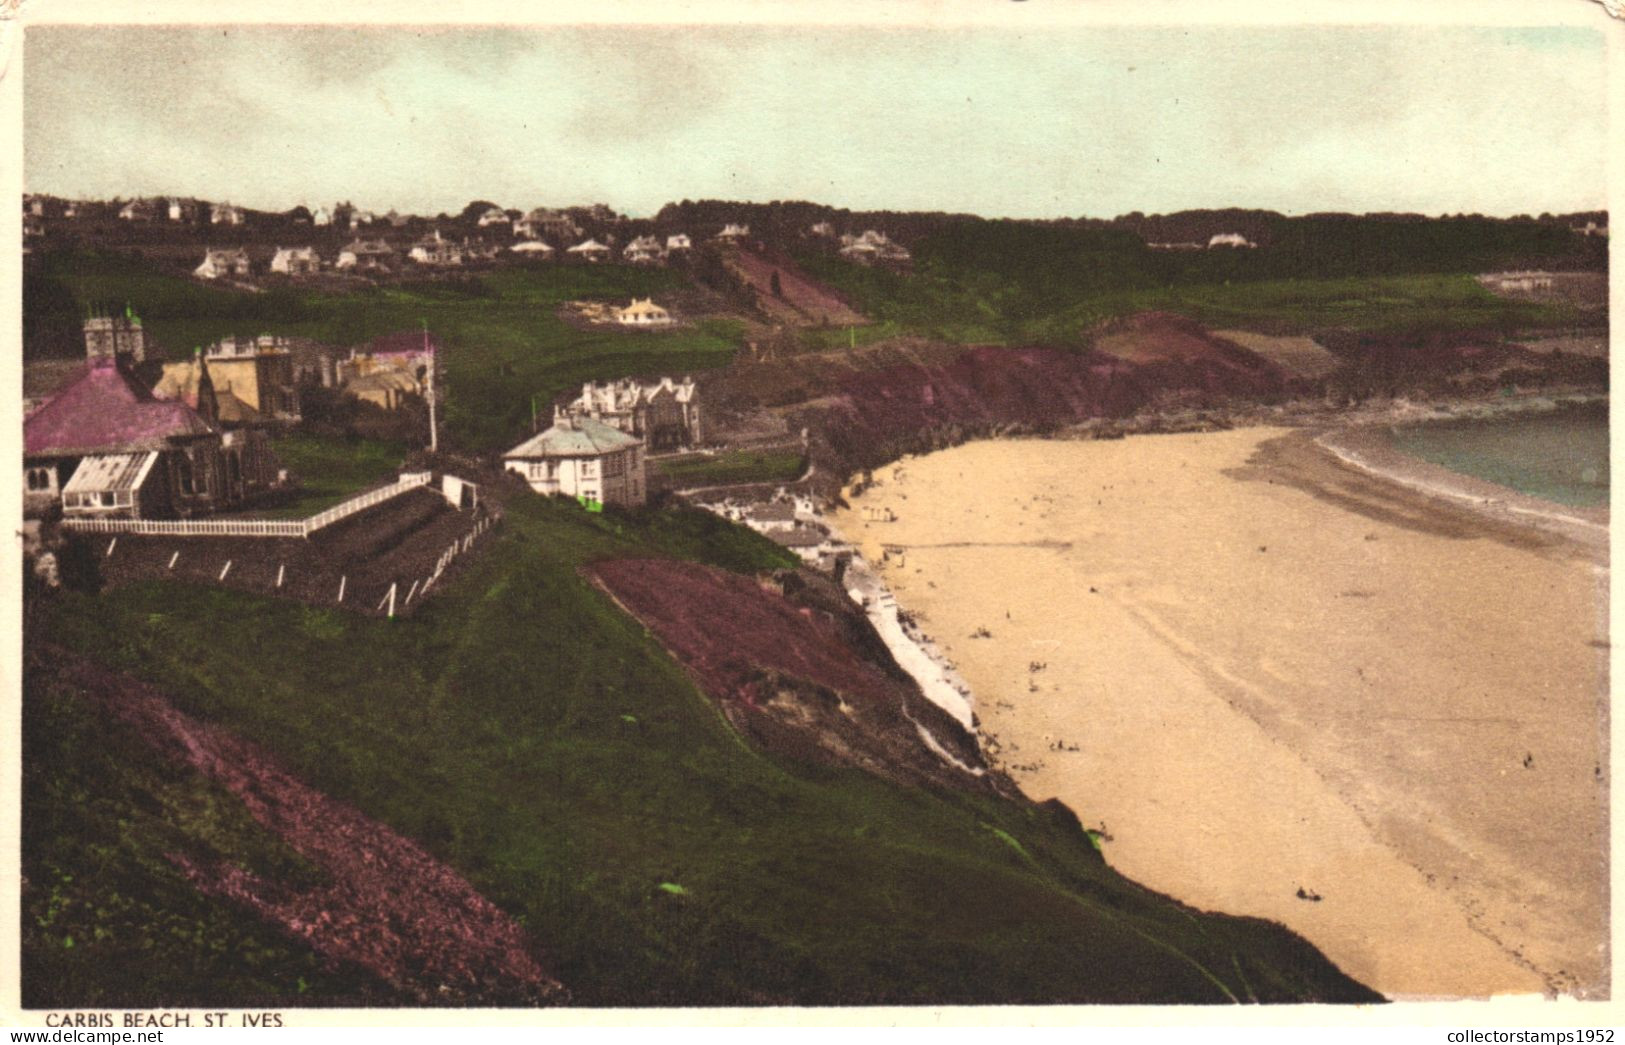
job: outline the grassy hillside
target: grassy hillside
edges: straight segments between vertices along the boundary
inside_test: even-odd
[[[1211,326],[1235,326],[1278,334],[1311,334],[1334,330],[1373,334],[1478,331],[1493,333],[1584,325],[1589,317],[1569,306],[1509,300],[1492,294],[1468,274],[1419,274],[1137,285],[1133,268],[1118,272],[1123,280],[1088,279],[1065,285],[1015,272],[997,272],[966,261],[921,261],[910,275],[864,267],[833,257],[813,254],[799,259],[806,269],[850,297],[858,308],[877,318],[887,333],[911,333],[959,343],[1024,344],[1078,344],[1092,326],[1106,319],[1151,310],[1176,312]],[[817,332],[822,347],[840,347],[850,336],[846,330]],[[861,344],[863,331],[852,334]]]
[[[1080,831],[1044,808],[978,795],[901,788],[860,772],[779,761],[748,746],[649,636],[578,574],[581,564],[607,557],[666,555],[747,571],[787,563],[784,553],[764,539],[699,513],[586,514],[571,504],[517,496],[486,555],[413,618],[389,622],[185,585],[140,585],[95,596],[67,593],[44,602],[28,639],[61,642],[163,686],[185,711],[225,726],[271,751],[303,779],[425,845],[526,928],[580,1004],[707,1004],[1364,998],[1301,941],[1266,923],[1195,914],[1112,874]],[[113,982],[122,955],[148,953],[142,984],[157,991],[193,983],[192,942],[132,917],[109,939],[41,920],[49,914],[48,882],[89,880],[112,862],[127,868],[122,891],[150,910],[183,889],[162,861],[129,858],[187,842],[198,822],[151,810],[111,827],[81,824],[73,802],[125,801],[127,782],[96,777],[98,762],[58,758],[51,731],[30,740],[29,823],[55,826],[25,849],[28,992],[65,1006]],[[297,1003],[305,956],[262,943],[244,918],[206,939],[226,993],[252,971]],[[222,807],[221,822],[241,825],[241,811]],[[215,908],[192,917],[217,925]],[[255,948],[272,953],[253,971]]]
[[[796,449],[770,449],[729,451],[716,454],[701,454],[652,459],[649,464],[657,473],[670,481],[672,485],[682,487],[758,482],[789,481],[801,476],[806,467],[805,455]]]
[[[634,296],[664,295],[689,286],[679,272],[614,266],[551,266],[503,269],[446,281],[376,287],[343,294],[312,290],[278,289],[259,294],[212,286],[164,273],[140,261],[109,255],[63,253],[43,256],[25,288],[25,340],[34,353],[74,354],[83,350],[77,330],[87,307],[134,308],[155,342],[174,357],[230,333],[305,336],[338,346],[358,345],[381,334],[418,328],[423,321],[448,347],[443,364],[446,384],[445,431],[456,444],[475,450],[506,448],[528,429],[532,395],[544,406],[552,397],[584,381],[647,373],[682,373],[727,364],[739,343],[739,329],[727,320],[662,331],[580,330],[556,315],[561,302],[581,298],[624,301]]]

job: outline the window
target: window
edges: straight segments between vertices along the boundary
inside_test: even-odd
[[[625,469],[624,454],[614,454],[604,458],[604,477],[615,477],[623,474]]]
[[[187,495],[196,494],[195,484],[190,457],[184,452],[176,456],[177,485],[182,493]]]
[[[99,495],[99,505],[102,507],[113,507],[117,504],[114,492],[110,491],[102,491]]]
[[[52,489],[52,477],[50,468],[33,468],[27,470],[27,488],[31,491],[42,491]]]
[[[597,462],[594,460],[586,460],[581,463],[581,477],[586,478],[595,477],[597,474]]]

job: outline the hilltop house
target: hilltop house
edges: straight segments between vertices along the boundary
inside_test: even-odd
[[[200,212],[200,205],[198,201],[191,199],[179,199],[173,198],[166,201],[166,214],[169,221],[176,222],[195,223]]]
[[[245,214],[242,209],[228,203],[218,203],[211,206],[210,219],[212,224],[242,225],[245,219]]]
[[[665,249],[668,254],[692,250],[692,242],[689,236],[683,233],[668,235],[665,245]]]
[[[278,467],[262,434],[254,431],[222,433],[218,427],[217,400],[204,367],[196,410],[182,402],[157,400],[131,378],[122,357],[102,355],[103,339],[87,330],[87,364],[82,374],[31,414],[24,422],[24,513],[37,518],[60,509],[68,516],[185,516],[226,507],[278,482]]]
[[[730,222],[716,235],[714,239],[727,242],[734,242],[749,235],[749,226]]]
[[[520,474],[537,493],[580,497],[606,504],[640,506],[647,499],[643,441],[592,418],[562,418],[557,420],[554,425],[504,454],[504,469]]]
[[[200,278],[211,279],[226,277],[245,277],[251,274],[251,263],[246,250],[239,248],[217,250],[207,248],[205,258],[194,271],[194,275]]]
[[[118,219],[135,222],[149,222],[155,219],[155,206],[149,200],[136,199],[125,204],[118,212]]]
[[[348,216],[348,227],[353,230],[365,225],[370,225],[379,220],[376,214],[370,211],[357,209],[350,212]]]
[[[1246,248],[1252,248],[1257,246],[1243,235],[1239,233],[1220,233],[1212,236],[1206,245],[1210,249],[1217,247]]]
[[[1573,226],[1572,230],[1581,235],[1589,237],[1594,235],[1606,237],[1609,235],[1608,225],[1600,224],[1594,220],[1589,220],[1582,226]]]
[[[510,252],[530,257],[551,258],[555,252],[553,247],[541,240],[526,240],[514,244],[509,248]]]
[[[410,260],[419,264],[436,267],[457,266],[463,264],[463,251],[459,246],[442,238],[437,228],[432,234],[413,245],[408,254]]]
[[[590,263],[598,263],[610,257],[611,250],[607,245],[600,243],[594,239],[589,239],[567,249],[567,253]]]
[[[628,306],[616,310],[615,315],[616,321],[621,325],[642,327],[659,326],[669,326],[672,322],[672,318],[668,310],[654,303],[650,299],[634,299]]]
[[[270,272],[296,276],[313,274],[320,271],[321,260],[314,248],[308,246],[297,248],[277,248],[270,264]]]
[[[482,228],[508,223],[510,219],[507,213],[500,208],[493,206],[481,213],[477,220],[478,226]]]
[[[636,237],[624,248],[622,254],[623,260],[629,264],[642,265],[658,264],[664,260],[664,255],[657,239],[651,235]]]
[[[339,254],[334,267],[339,270],[366,273],[388,272],[392,266],[396,252],[384,240],[362,240],[358,239],[345,246]]]
[[[835,227],[827,220],[813,224],[808,230],[810,235],[818,237],[831,239],[836,237],[836,232]]]
[[[843,236],[840,254],[849,260],[868,265],[883,261],[900,263],[911,261],[911,255],[908,250],[890,240],[886,235],[871,229],[858,236]]]
[[[333,220],[331,211],[324,207],[319,206],[312,214],[311,221],[313,226],[323,227],[331,225]]]
[[[561,241],[572,239],[580,235],[583,229],[566,212],[545,208],[536,208],[514,223],[513,230],[515,235],[525,238],[536,239],[546,237]]]
[[[663,450],[700,444],[702,436],[701,413],[697,387],[691,376],[677,382],[666,375],[657,381],[645,383],[629,378],[603,383],[587,382],[574,400],[555,409],[555,419],[589,419],[600,422],[641,439],[652,449]]]

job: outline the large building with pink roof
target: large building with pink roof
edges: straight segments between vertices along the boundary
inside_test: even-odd
[[[222,433],[212,381],[203,376],[196,409],[182,401],[157,399],[131,376],[124,361],[98,352],[98,343],[88,340],[85,370],[26,417],[24,424],[24,514],[38,518],[60,510],[67,515],[146,517],[183,517],[219,510],[275,483],[279,471],[262,434],[255,432]]]

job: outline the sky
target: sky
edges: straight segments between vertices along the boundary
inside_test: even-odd
[[[32,25],[24,33],[24,188],[82,199],[183,194],[271,210],[348,200],[379,212],[454,213],[476,198],[514,208],[600,202],[637,217],[679,199],[806,200],[855,209],[940,210],[1004,217],[1110,216],[1205,207],[1508,214],[1597,210],[1606,205],[1606,39],[1590,27],[1076,27],[959,29],[783,26],[478,28]]]

